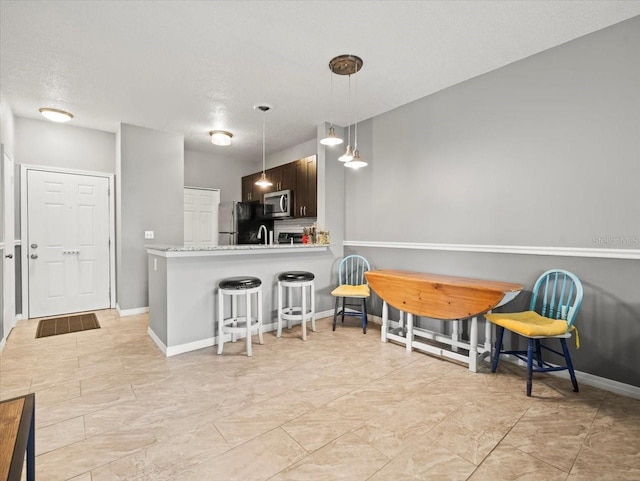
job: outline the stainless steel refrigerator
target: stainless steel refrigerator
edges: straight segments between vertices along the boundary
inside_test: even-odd
[[[219,203],[219,219],[218,223],[219,239],[219,245],[252,244],[266,243],[265,236],[259,239],[257,237],[260,226],[264,225],[267,231],[273,230],[273,221],[264,217],[263,212],[263,207],[261,204],[245,202],[234,202]]]

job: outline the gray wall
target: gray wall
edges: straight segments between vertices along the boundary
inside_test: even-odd
[[[265,162],[267,169],[281,165],[316,154],[318,150],[316,138],[293,146],[287,149],[267,155]],[[262,170],[262,160],[260,157],[258,170]]]
[[[346,236],[347,240],[539,246],[640,248],[640,200],[637,192],[640,175],[640,16],[446,89],[359,124],[360,150],[370,167],[346,174]],[[583,346],[576,354],[576,369],[640,387],[638,340],[640,336],[640,261],[500,254],[434,252],[413,250],[367,249],[355,247],[377,267],[390,267],[518,282],[530,287],[539,274],[551,267],[565,267],[574,271],[585,282],[585,300],[577,321]],[[379,304],[373,312],[380,314]]]
[[[146,245],[161,244],[183,244],[184,224],[183,215],[184,159],[184,140],[181,134],[163,132],[121,123],[116,142],[116,216],[117,302],[121,310],[136,309],[148,306],[148,279]],[[143,239],[146,230],[154,231],[155,239],[151,241]]]
[[[240,162],[236,159],[232,159],[220,154],[214,153],[209,154],[201,152],[186,150],[184,154],[184,178],[185,186],[220,189],[220,196],[221,202],[241,200],[241,177],[257,171],[262,167],[256,162]]]
[[[16,117],[16,162],[24,164],[109,173],[115,173],[115,134],[110,132],[59,124],[45,120],[39,120]]]

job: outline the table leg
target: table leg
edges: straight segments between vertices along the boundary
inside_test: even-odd
[[[459,331],[460,321],[456,320],[454,321],[450,321],[454,324],[452,324],[452,329],[451,340],[454,342],[458,342],[459,338]],[[451,348],[453,352],[457,352],[458,351],[458,347],[452,344],[452,348]]]
[[[26,454],[27,481],[35,481],[35,400],[31,407],[31,419],[27,443]]]
[[[477,372],[477,366],[478,354],[477,350],[478,338],[478,333],[477,318],[475,315],[471,320],[470,335],[469,366],[469,370],[473,372]]]
[[[492,340],[492,329],[491,324],[485,317],[485,330],[484,351],[490,354],[489,355],[491,358]],[[491,310],[487,312],[491,314]]]
[[[381,342],[387,342],[387,335],[388,313],[388,305],[386,301],[383,301],[382,311],[382,315],[381,338]]]
[[[410,352],[412,351],[412,343],[414,338],[413,333],[413,314],[409,313],[407,313],[407,322],[406,345],[406,350]]]

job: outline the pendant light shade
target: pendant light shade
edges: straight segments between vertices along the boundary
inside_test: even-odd
[[[327,132],[327,135],[322,139],[320,141],[321,144],[329,146],[333,146],[338,145],[343,143],[343,139],[337,136],[335,132],[334,126],[330,126]]]
[[[262,148],[263,166],[261,178],[254,184],[262,188],[269,187],[273,185],[266,177],[265,168],[266,161],[265,136],[266,131],[265,126],[266,125],[265,120],[266,113],[270,110],[271,106],[262,105],[258,106],[255,106],[254,109],[259,110],[263,113],[262,138]]]
[[[346,167],[356,170],[367,166],[368,164],[367,162],[361,159],[360,160],[360,155],[358,150],[356,148],[353,153],[353,157],[352,160],[346,163],[345,166]]]
[[[344,162],[349,162],[353,159],[354,155],[353,149],[351,145],[347,145],[347,147],[345,153],[338,158],[339,161]]]

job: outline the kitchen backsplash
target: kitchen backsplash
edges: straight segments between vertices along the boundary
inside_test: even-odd
[[[306,218],[302,219],[288,219],[276,220],[274,223],[274,238],[277,239],[280,232],[285,232],[302,233],[304,228],[308,228],[312,226],[316,220],[315,218]]]

